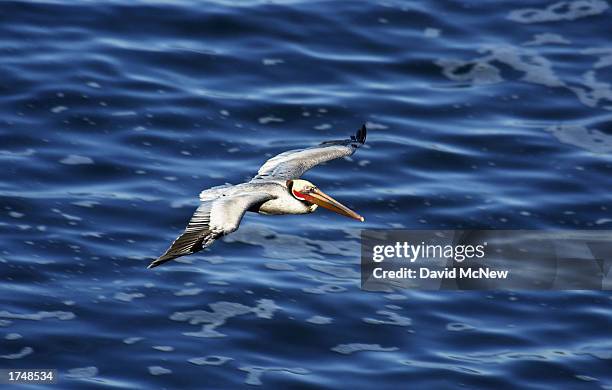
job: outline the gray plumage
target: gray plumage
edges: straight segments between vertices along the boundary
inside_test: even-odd
[[[317,204],[308,204],[293,197],[287,187],[287,180],[299,178],[304,172],[321,163],[341,157],[350,156],[366,141],[366,129],[363,125],[355,135],[345,140],[329,141],[313,147],[288,151],[280,154],[265,162],[251,181],[236,185],[225,185],[211,188],[200,193],[201,204],[196,210],[184,232],[175,240],[165,253],[150,264],[148,268],[153,268],[173,259],[199,251],[211,245],[215,240],[236,230],[243,216],[246,211],[275,215],[284,214],[304,214],[311,213],[317,208]]]
[[[364,124],[357,132],[356,135],[345,140],[327,141],[313,147],[302,149],[290,150],[271,158],[264,163],[253,180],[264,180],[268,178],[281,179],[297,179],[306,171],[319,164],[338,158],[352,155],[358,147],[365,143],[366,137],[366,128]]]

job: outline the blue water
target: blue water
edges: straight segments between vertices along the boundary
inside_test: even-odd
[[[612,10],[606,1],[454,2],[250,0],[236,1],[106,1],[46,0],[0,2],[0,368],[57,368],[63,388],[234,388],[260,385],[271,388],[383,388],[612,389],[612,298],[607,292],[367,292],[359,289],[359,228],[464,228],[611,229],[612,190]],[[314,169],[304,176],[366,217],[364,225],[323,210],[308,216],[269,217],[248,214],[238,231],[204,252],[150,271],[145,268],[181,232],[197,204],[200,189],[247,180],[267,158],[279,152],[349,135],[364,122],[369,126],[368,143],[353,156]]]

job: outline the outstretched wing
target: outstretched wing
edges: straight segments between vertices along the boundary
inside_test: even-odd
[[[253,180],[270,179],[297,179],[306,171],[319,164],[338,158],[352,155],[366,140],[366,128],[364,124],[355,134],[348,139],[324,142],[318,146],[302,149],[287,151],[269,159],[259,170]]]
[[[202,202],[195,212],[185,230],[172,244],[164,254],[150,264],[147,268],[153,268],[173,259],[199,251],[212,244],[215,240],[236,230],[245,212],[253,206],[274,198],[274,196],[264,192],[252,192],[230,196],[223,196],[213,200]]]

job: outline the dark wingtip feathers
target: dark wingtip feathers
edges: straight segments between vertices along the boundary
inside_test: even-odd
[[[147,268],[148,269],[154,268],[169,261],[174,259],[179,256],[161,256],[161,257],[155,260],[148,265]]]
[[[362,144],[364,144],[366,140],[367,135],[367,131],[366,126],[367,125],[363,124],[356,134],[357,141]]]
[[[352,145],[358,147],[366,142],[367,132],[366,126],[364,123],[356,132],[353,136],[352,134],[349,139],[339,140],[324,141],[319,145],[340,144],[346,145],[351,143]],[[360,145],[354,145],[355,143]]]
[[[147,266],[147,269],[151,269],[156,267],[162,264],[163,263],[158,260],[156,260],[152,262]]]
[[[352,142],[356,142],[360,144],[364,144],[366,140],[367,132],[366,126],[364,123],[359,130],[357,130],[356,134],[351,136],[350,138]]]

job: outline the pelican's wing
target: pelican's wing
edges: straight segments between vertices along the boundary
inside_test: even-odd
[[[338,158],[352,155],[366,140],[366,128],[364,124],[353,136],[344,140],[328,141],[313,147],[288,151],[273,157],[264,163],[253,180],[270,179],[297,179],[305,172],[318,164]]]
[[[202,202],[195,212],[184,232],[176,239],[165,253],[150,264],[147,268],[154,268],[166,262],[182,256],[191,254],[211,245],[215,240],[236,230],[245,212],[253,206],[274,198],[274,196],[264,192],[251,192],[242,194],[227,196],[222,196],[216,199]]]

